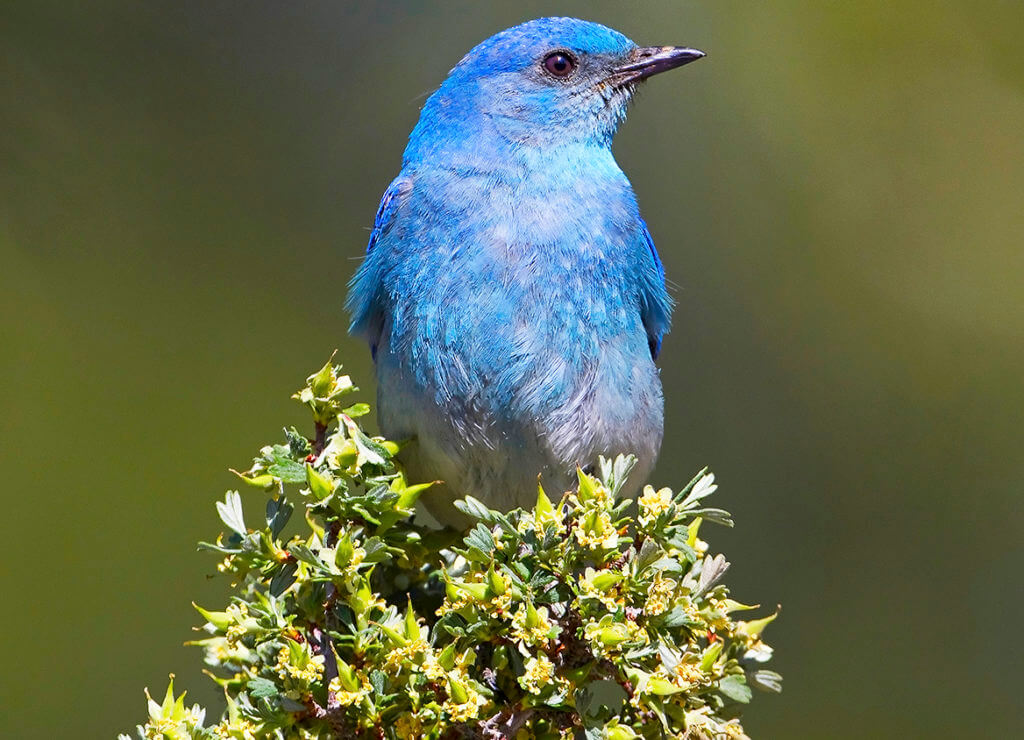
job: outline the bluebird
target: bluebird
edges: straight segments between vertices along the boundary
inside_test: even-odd
[[[352,317],[350,332],[367,339],[377,369],[379,426],[392,439],[412,439],[400,457],[412,479],[444,481],[425,494],[424,505],[441,523],[461,523],[452,501],[469,493],[496,509],[533,505],[539,477],[548,490],[567,490],[578,467],[592,467],[600,455],[634,454],[638,459],[629,496],[653,468],[663,437],[663,394],[656,360],[670,322],[671,306],[661,262],[631,186],[610,151],[613,137],[639,84],[648,77],[702,58],[703,52],[679,46],[640,47],[620,33],[599,24],[571,18],[541,18],[502,31],[469,51],[426,102],[405,150],[400,175],[388,186],[378,209],[364,260],[351,283],[346,305]]]

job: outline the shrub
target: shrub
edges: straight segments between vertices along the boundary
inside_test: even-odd
[[[532,510],[494,511],[470,496],[455,504],[475,522],[469,531],[435,530],[414,521],[414,502],[431,484],[408,484],[395,460],[399,445],[364,432],[356,420],[370,411],[366,403],[349,404],[356,387],[330,361],[294,396],[311,410],[315,432],[312,439],[288,428],[283,443],[263,447],[248,471],[236,474],[253,495],[270,494],[260,523],[245,522],[240,493],[232,490],[216,506],[227,532],[201,546],[223,557],[216,569],[231,579],[232,597],[224,611],[198,608],[205,636],[191,643],[202,649],[212,677],[224,690],[227,706],[219,721],[207,726],[203,708],[186,706],[170,685],[162,703],[149,699],[149,721],[136,729],[139,738],[392,738],[584,738],[588,739],[746,737],[738,718],[754,687],[778,692],[781,676],[760,667],[773,653],[760,636],[775,615],[744,621],[732,615],[755,608],[732,600],[721,580],[729,564],[698,537],[703,522],[732,525],[728,513],[704,505],[716,488],[713,475],[704,470],[679,491],[646,487],[636,503],[618,495],[634,461],[627,457],[601,461],[598,476],[579,471],[575,491],[539,492]]]

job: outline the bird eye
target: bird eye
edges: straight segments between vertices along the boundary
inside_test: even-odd
[[[549,74],[559,78],[564,78],[569,76],[575,69],[577,65],[575,60],[569,53],[562,51],[550,52],[544,59],[542,66]]]

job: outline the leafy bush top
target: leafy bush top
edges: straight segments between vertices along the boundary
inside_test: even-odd
[[[775,615],[744,621],[733,616],[753,608],[730,599],[721,579],[729,564],[698,536],[703,521],[732,525],[728,513],[703,505],[716,488],[713,475],[703,471],[679,491],[646,487],[636,504],[617,495],[634,462],[629,457],[601,461],[599,476],[579,472],[575,491],[539,492],[532,510],[494,511],[471,497],[455,504],[476,522],[468,532],[430,529],[413,521],[415,501],[431,484],[409,485],[394,460],[399,445],[365,433],[355,420],[369,412],[367,404],[348,405],[354,384],[330,361],[294,396],[313,412],[314,438],[286,429],[284,443],[263,447],[249,471],[236,474],[248,487],[269,492],[264,519],[254,526],[243,517],[241,494],[233,490],[216,506],[227,531],[205,547],[222,555],[218,570],[232,578],[232,601],[222,612],[200,608],[206,636],[191,643],[202,648],[213,679],[224,688],[228,708],[216,724],[205,725],[205,711],[168,691],[162,704],[150,700],[149,722],[137,728],[137,737],[178,739],[323,738],[584,738],[588,739],[746,737],[737,715],[755,687],[778,692],[781,676],[760,667],[773,653],[760,636]]]

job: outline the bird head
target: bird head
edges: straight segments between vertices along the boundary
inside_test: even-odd
[[[620,33],[602,25],[573,18],[556,17],[533,20],[498,33],[475,47],[453,68],[440,88],[427,100],[405,157],[451,156],[470,148],[490,145],[508,148],[557,146],[582,143],[608,147],[637,86],[652,75],[687,64],[704,56],[703,52],[691,48],[670,46],[641,47]]]

